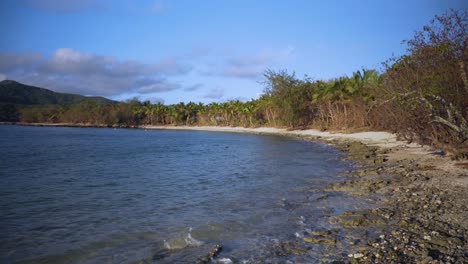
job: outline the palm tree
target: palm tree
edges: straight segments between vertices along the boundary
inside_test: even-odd
[[[178,123],[176,122],[179,120],[180,114],[179,107],[181,106],[175,105],[170,105],[169,107],[168,105],[168,110],[166,114],[168,118],[166,119],[169,119],[169,123],[173,125]]]
[[[166,106],[160,102],[157,102],[157,103],[153,105],[153,112],[155,116],[156,114],[156,122],[159,123],[164,124],[166,123],[165,118],[166,112]]]
[[[249,126],[252,127],[253,127],[253,115],[255,114],[256,110],[256,101],[254,100],[252,100],[247,102],[242,105],[241,112],[243,116],[244,122],[247,118],[249,121]],[[243,125],[246,126],[245,121]]]
[[[199,102],[196,106],[195,108],[196,120],[197,123],[200,124],[200,122],[204,122],[206,111],[207,113],[207,106],[206,106],[201,102]]]
[[[150,102],[151,101],[145,101],[139,111],[139,113],[145,115],[147,119],[147,122],[145,123],[152,125],[153,121],[153,117],[154,111],[152,106]]]
[[[185,123],[187,125],[188,125],[196,121],[197,119],[197,111],[198,105],[192,102],[190,102],[184,107]]]
[[[208,110],[208,114],[210,118],[211,121],[216,125],[220,124],[217,122],[221,120],[220,116],[222,111],[221,112],[221,108],[219,104],[215,102],[212,102],[207,106]]]

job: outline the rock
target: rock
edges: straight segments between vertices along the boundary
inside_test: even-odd
[[[201,264],[210,263],[214,257],[215,257],[221,252],[222,248],[220,245],[215,245],[208,254],[199,258],[198,259],[196,263],[199,264]]]
[[[382,197],[382,202],[373,210],[360,210],[346,212],[336,216],[332,216],[333,224],[338,223],[342,228],[340,232],[314,231],[302,239],[304,243],[336,249],[326,256],[337,256],[337,263],[464,263],[468,257],[466,249],[466,242],[468,238],[467,214],[468,210],[468,204],[467,191],[465,187],[456,188],[443,185],[438,175],[439,171],[433,172],[435,167],[420,160],[416,161],[409,159],[394,160],[389,151],[380,150],[360,143],[346,142],[337,147],[348,153],[346,159],[353,160],[359,169],[345,173],[347,180],[327,186],[326,191],[343,192],[359,196],[378,195],[377,200]],[[343,239],[347,244],[341,247],[356,252],[340,258],[341,251],[338,247]],[[354,240],[357,231],[359,236]]]
[[[337,240],[336,238],[330,235],[326,236],[320,235],[316,235],[312,236],[308,236],[303,238],[303,241],[307,243],[316,244],[336,244]]]

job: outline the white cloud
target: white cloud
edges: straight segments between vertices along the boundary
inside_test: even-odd
[[[246,78],[251,79],[255,79],[261,76],[262,72],[266,70],[266,68],[262,67],[227,67],[222,73],[222,75],[229,77]]]
[[[224,89],[220,88],[214,88],[216,89],[212,89],[206,94],[205,94],[204,98],[213,99],[219,99],[223,97],[225,92]]]
[[[195,91],[201,89],[199,88],[203,87],[203,84],[199,83],[192,85],[185,88],[184,87],[184,91],[189,92]]]
[[[258,79],[262,77],[262,73],[267,69],[291,59],[295,53],[294,47],[287,47],[282,49],[268,49],[252,54],[247,54],[235,55],[229,54],[222,56],[221,61],[218,57],[216,62],[207,63],[200,73],[206,75],[251,79]]]
[[[169,91],[181,88],[178,84],[169,83],[165,77],[187,74],[192,68],[174,59],[166,59],[157,63],[149,64],[133,60],[120,60],[114,57],[81,52],[70,48],[61,48],[54,51],[51,56],[46,57],[36,54],[0,53],[0,72],[5,73],[10,77],[18,81],[59,91],[86,94],[112,96],[122,93],[134,91],[142,93]]]
[[[47,57],[38,53],[10,53],[0,52],[0,73],[20,82],[27,84],[51,89],[56,91],[92,95],[115,97],[128,94],[145,97],[156,96],[154,93],[170,92],[176,90],[187,93],[193,96],[200,96],[211,99],[220,99],[225,98],[226,90],[219,88],[209,90],[205,88],[201,81],[210,83],[210,78],[227,78],[247,79],[247,81],[260,80],[264,71],[269,68],[273,68],[294,57],[294,48],[287,47],[283,49],[267,49],[255,53],[247,54],[220,52],[214,52],[201,49],[189,55],[171,57],[151,63],[145,63],[135,60],[122,60],[113,56],[85,52],[69,48],[58,48]],[[196,66],[196,71],[192,71],[192,65]]]
[[[46,59],[45,63],[40,69],[47,73],[50,72],[68,74],[90,75],[94,75],[98,74],[115,77],[143,75],[163,74],[166,75],[175,75],[187,73],[191,69],[186,65],[179,64],[175,59],[166,59],[154,64],[144,64],[134,60],[119,61],[117,58],[109,56],[103,56],[80,52],[69,48],[60,48],[55,51],[49,59]]]
[[[1,74],[0,72],[0,81],[2,81],[7,79],[7,76],[5,74]]]
[[[171,83],[159,82],[148,85],[144,86],[143,86],[137,89],[137,92],[142,93],[153,93],[170,91],[175,90],[180,88],[180,85]]]
[[[160,103],[164,104],[165,100],[162,98],[156,97],[152,97],[147,99],[148,100],[153,104]]]
[[[42,55],[36,53],[32,53],[20,54],[12,53],[0,52],[0,71],[4,72],[14,70],[27,70],[32,67],[36,67],[41,64],[43,59]]]

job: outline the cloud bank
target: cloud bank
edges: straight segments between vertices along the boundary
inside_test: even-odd
[[[232,94],[225,88],[225,82],[230,82],[234,79],[256,82],[261,79],[265,70],[290,59],[294,51],[292,48],[271,50],[247,54],[217,53],[208,52],[204,49],[203,54],[197,53],[185,56],[168,58],[160,60],[155,63],[146,63],[135,60],[122,60],[112,56],[89,53],[69,48],[59,48],[46,56],[39,53],[16,53],[0,52],[0,79],[12,79],[27,84],[47,88],[55,91],[88,95],[94,95],[125,99],[135,97],[145,100],[155,98],[160,101],[167,96],[173,100],[183,101],[188,98],[203,98],[212,101],[227,99],[225,95]]]
[[[200,71],[202,75],[247,79],[258,80],[263,76],[263,72],[267,69],[278,63],[284,62],[291,59],[294,55],[295,51],[294,47],[287,47],[282,49],[272,49],[266,50],[252,54],[241,54],[239,55],[225,54],[222,59],[208,64],[204,69]]]
[[[0,53],[0,75],[22,82],[33,85],[46,87],[57,91],[77,93],[81,94],[110,96],[127,92],[150,93],[170,91],[181,88],[179,84],[169,82],[165,77],[182,75],[191,71],[191,67],[172,59],[166,59],[154,64],[147,64],[132,60],[119,60],[115,57],[84,53],[70,48],[59,48],[47,57],[37,54]]]

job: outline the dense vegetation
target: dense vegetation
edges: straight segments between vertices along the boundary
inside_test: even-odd
[[[468,153],[468,60],[467,12],[452,11],[444,16],[438,16],[407,42],[408,52],[403,56],[388,60],[380,71],[362,69],[350,75],[329,80],[312,80],[308,78],[301,79],[286,71],[265,71],[265,92],[260,98],[246,102],[232,101],[205,105],[201,103],[181,103],[172,105],[154,104],[132,100],[116,104],[103,105],[95,101],[86,100],[77,104],[20,107],[19,114],[15,114],[11,107],[7,110],[9,117],[24,122],[53,122],[103,124],[120,126],[157,125],[208,125],[231,126],[269,126],[295,128],[318,128],[324,130],[353,130],[374,129],[391,131],[408,140],[441,147],[460,157],[467,157]]]

